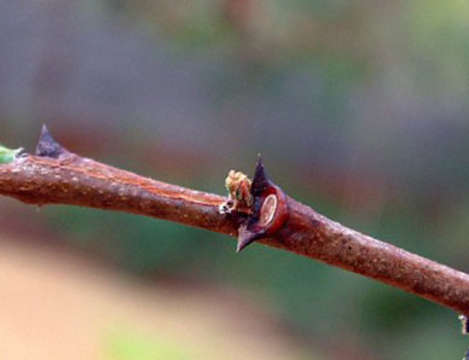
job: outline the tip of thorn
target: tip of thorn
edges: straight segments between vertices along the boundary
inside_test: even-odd
[[[41,135],[44,134],[50,133],[49,132],[49,131],[46,125],[47,124],[43,124],[41,130]]]
[[[254,195],[262,193],[266,187],[267,188],[269,185],[269,181],[261,158],[259,155],[257,162],[252,185],[252,192]]]
[[[255,177],[261,174],[261,173],[265,173],[265,170],[264,165],[262,161],[262,158],[259,156],[257,160],[255,172]]]
[[[255,240],[258,238],[258,234],[252,232],[247,229],[246,226],[241,226],[238,233],[238,240],[236,250],[237,253],[241,252],[244,249],[249,245]]]
[[[249,243],[238,242],[236,248],[236,253],[239,253],[249,245]]]
[[[39,156],[57,158],[62,154],[67,151],[57,142],[55,140],[50,133],[46,125],[43,124],[38,142],[36,149],[36,155]]]
[[[256,168],[262,166],[263,166],[262,156],[261,153],[258,153],[257,155]]]

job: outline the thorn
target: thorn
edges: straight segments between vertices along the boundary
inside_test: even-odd
[[[36,149],[36,155],[39,156],[44,157],[59,158],[63,154],[68,153],[68,151],[64,148],[57,142],[55,140],[50,133],[45,124],[42,127],[41,132]]]
[[[283,226],[288,217],[288,208],[285,195],[281,189],[268,179],[259,153],[254,176],[251,187],[251,194],[253,198],[252,212],[249,215],[238,228],[238,239],[236,252],[239,252],[256,240],[273,234]]]
[[[238,253],[240,252],[255,240],[259,238],[261,234],[249,231],[245,225],[241,225],[238,231],[238,239],[236,251]]]
[[[255,196],[259,195],[264,192],[265,189],[270,186],[270,181],[267,176],[262,160],[261,156],[259,153],[258,156],[255,172],[253,179],[251,190],[252,194]]]

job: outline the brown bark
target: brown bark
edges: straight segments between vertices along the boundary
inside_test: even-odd
[[[0,194],[12,197],[29,204],[43,205],[48,204],[66,204],[121,211],[164,219],[217,232],[240,237],[239,250],[256,239],[264,244],[289,251],[369,277],[425,298],[464,314],[469,315],[469,275],[411,253],[350,229],[319,214],[312,209],[283,194],[282,190],[264,178],[263,166],[259,165],[254,178],[252,191],[255,201],[253,213],[248,215],[235,211],[230,214],[221,214],[219,207],[228,200],[221,196],[192,190],[147,178],[72,154],[53,141],[48,132],[43,132],[35,155],[25,155],[8,164],[0,165]],[[262,200],[269,198],[270,208],[264,210]],[[272,193],[278,200],[272,201]],[[266,216],[262,211],[269,211]]]

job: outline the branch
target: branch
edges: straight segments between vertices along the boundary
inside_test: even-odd
[[[282,190],[267,178],[262,163],[258,163],[253,181],[230,172],[231,177],[227,178],[227,186],[231,194],[230,198],[192,190],[150,179],[79,156],[68,151],[52,139],[44,127],[35,154],[16,156],[12,162],[0,165],[0,194],[12,197],[29,204],[65,204],[120,211],[169,220],[233,236],[238,236],[238,252],[255,241],[327,263],[377,280],[443,305],[465,315],[469,315],[469,275],[411,253],[348,228],[327,218],[284,194]]]

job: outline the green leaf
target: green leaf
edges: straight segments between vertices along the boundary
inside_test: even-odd
[[[144,335],[120,329],[112,332],[106,341],[105,358],[111,360],[153,360],[157,359],[172,360],[184,360],[196,358],[190,351],[186,350],[183,344],[169,342],[162,339],[150,339]]]
[[[14,161],[18,155],[23,149],[22,148],[14,149],[10,149],[0,145],[0,164],[6,164]]]

